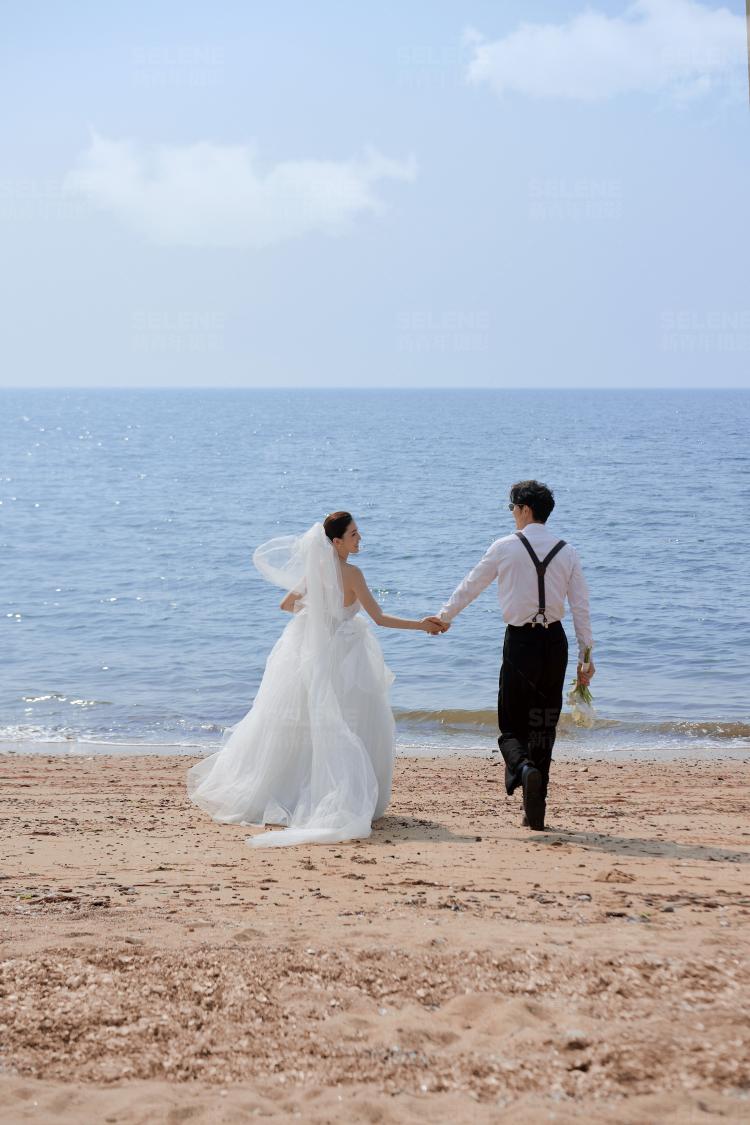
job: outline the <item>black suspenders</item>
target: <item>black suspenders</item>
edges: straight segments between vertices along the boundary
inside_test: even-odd
[[[533,615],[531,622],[532,626],[540,624],[546,629],[549,624],[546,617],[545,572],[550,562],[565,545],[565,541],[561,540],[553,547],[544,559],[540,561],[528,540],[520,530],[516,534],[528,552],[536,568],[538,580],[538,591],[539,605],[537,613]]]

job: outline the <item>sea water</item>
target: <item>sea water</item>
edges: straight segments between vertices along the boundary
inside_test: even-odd
[[[587,752],[750,749],[750,582],[750,392],[741,391],[346,391],[160,390],[1,391],[0,526],[2,569],[0,741],[6,750],[64,752],[98,749],[207,750],[250,708],[270,649],[288,618],[277,608],[282,593],[262,580],[250,561],[255,546],[276,535],[301,532],[336,508],[353,512],[364,539],[357,562],[386,613],[414,618],[435,612],[494,539],[515,529],[506,504],[511,483],[532,476],[552,486],[557,505],[548,525],[577,547],[590,588],[597,672],[592,685],[598,717],[595,729],[580,731],[563,715],[558,745]],[[495,744],[497,676],[504,628],[494,585],[465,610],[444,637],[374,628],[397,679],[391,692],[402,752],[490,752]],[[574,674],[575,640],[569,614],[564,621],[572,645],[568,679]]]

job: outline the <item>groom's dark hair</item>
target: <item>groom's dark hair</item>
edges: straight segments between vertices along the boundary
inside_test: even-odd
[[[510,490],[510,499],[512,503],[520,505],[527,505],[531,508],[535,521],[545,523],[555,506],[553,494],[547,485],[535,480],[527,480],[515,483]]]

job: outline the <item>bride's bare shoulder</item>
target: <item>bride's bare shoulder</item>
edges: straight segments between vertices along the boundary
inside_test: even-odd
[[[355,584],[365,579],[360,568],[353,564],[347,562],[342,565],[342,572],[344,579],[354,584]]]
[[[362,586],[367,586],[367,580],[358,566],[354,566],[353,562],[346,562],[342,568],[342,577],[347,588],[359,595],[362,590]]]

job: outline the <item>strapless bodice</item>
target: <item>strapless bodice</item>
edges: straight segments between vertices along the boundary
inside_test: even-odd
[[[360,602],[356,599],[351,605],[343,607],[343,610],[345,619],[350,619],[355,616],[361,607]]]

